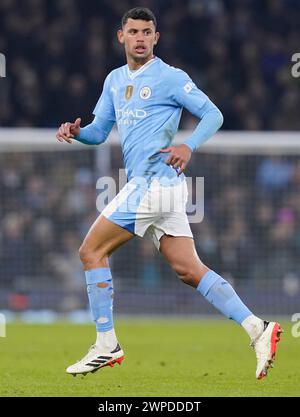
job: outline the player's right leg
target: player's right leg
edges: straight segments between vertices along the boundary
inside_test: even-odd
[[[267,374],[269,368],[273,366],[276,350],[276,344],[280,339],[280,335],[282,331],[280,324],[276,322],[268,322],[261,319],[254,315],[242,301],[230,284],[222,277],[203,264],[199,258],[194,245],[194,241],[191,237],[177,236],[171,236],[172,231],[170,228],[171,220],[169,217],[168,230],[169,235],[165,234],[161,236],[161,229],[156,232],[160,234],[159,247],[160,251],[183,282],[195,288],[209,302],[223,314],[243,327],[250,337],[251,341],[251,345],[255,351],[257,360],[256,377],[260,379],[264,378]],[[174,232],[175,234],[178,226],[174,222]],[[161,223],[160,228],[165,227]]]
[[[97,334],[96,342],[81,360],[67,368],[66,372],[73,375],[93,372],[105,366],[113,366],[116,362],[121,363],[124,357],[124,354],[117,340],[114,329],[113,320],[113,290],[112,277],[109,265],[109,255],[120,246],[134,237],[133,233],[107,219],[104,215],[100,215],[90,229],[79,251],[81,260],[85,271],[89,301],[93,318],[96,324]]]

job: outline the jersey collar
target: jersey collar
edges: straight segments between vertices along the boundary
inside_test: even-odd
[[[142,73],[152,65],[155,61],[156,63],[157,57],[154,57],[137,70],[131,73],[130,72],[128,65],[127,66],[127,71],[128,77],[132,80]]]

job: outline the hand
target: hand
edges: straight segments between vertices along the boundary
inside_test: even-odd
[[[65,141],[72,144],[72,140],[74,137],[79,135],[80,131],[81,118],[77,118],[74,123],[67,122],[62,124],[61,125],[57,132],[56,137],[59,142],[61,142]]]
[[[168,159],[164,162],[168,165],[172,165],[174,169],[179,168],[179,171],[177,171],[177,176],[179,176],[185,169],[187,164],[191,157],[192,152],[190,148],[186,145],[184,144],[180,144],[182,145],[173,146],[163,149],[159,151],[165,153],[170,153]]]

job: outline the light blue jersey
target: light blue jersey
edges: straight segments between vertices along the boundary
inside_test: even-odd
[[[120,137],[126,173],[129,180],[136,176],[151,180],[155,177],[174,183],[184,178],[184,173],[177,177],[177,172],[173,167],[166,165],[165,161],[169,155],[165,153],[160,153],[160,149],[170,147],[179,125],[182,109],[185,108],[196,116],[202,119],[192,136],[184,142],[194,151],[198,146],[214,134],[223,122],[222,114],[218,109],[202,91],[198,89],[187,74],[183,71],[168,65],[158,58],[154,57],[139,69],[131,72],[127,64],[112,71],[106,78],[101,96],[94,110],[95,119],[92,124],[81,129],[80,134],[76,139],[88,144],[101,143],[105,141],[112,127],[116,123]]]

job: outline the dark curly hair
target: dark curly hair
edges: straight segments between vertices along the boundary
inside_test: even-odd
[[[147,8],[140,7],[136,7],[136,8],[131,9],[124,14],[122,18],[122,28],[126,24],[129,18],[136,20],[153,21],[155,28],[157,25],[157,21],[155,16],[151,10]]]

